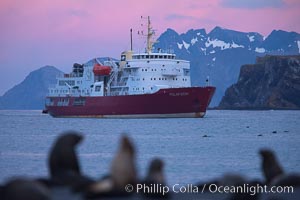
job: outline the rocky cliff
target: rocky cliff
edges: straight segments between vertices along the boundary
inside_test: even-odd
[[[294,56],[270,56],[258,57],[255,64],[241,66],[238,82],[227,89],[219,105],[219,109],[300,109],[300,55],[296,55]]]

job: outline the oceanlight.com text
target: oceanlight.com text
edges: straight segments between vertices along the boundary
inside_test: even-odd
[[[158,194],[165,195],[170,192],[177,193],[200,194],[206,192],[212,193],[229,194],[244,194],[255,195],[261,193],[266,193],[264,194],[273,193],[271,194],[280,193],[293,193],[294,189],[292,186],[276,186],[258,185],[260,184],[254,185],[245,184],[234,186],[225,186],[214,184],[204,184],[203,186],[199,186],[191,184],[184,185],[182,184],[175,184],[171,186],[161,185],[163,184],[137,184],[135,188],[132,184],[128,184],[125,188],[126,192],[132,192],[148,194]]]

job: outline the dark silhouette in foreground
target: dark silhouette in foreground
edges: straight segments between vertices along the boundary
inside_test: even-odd
[[[250,200],[261,199],[300,199],[300,175],[295,173],[286,174],[278,161],[274,152],[269,149],[263,149],[259,151],[262,161],[261,167],[264,178],[264,182],[248,179],[239,174],[226,174],[222,177],[211,181],[198,184],[199,192],[194,194],[180,194],[170,191],[164,194],[162,191],[150,192],[147,189],[139,191],[138,185],[145,188],[158,187],[168,187],[166,179],[164,175],[164,162],[159,158],[153,159],[150,163],[147,174],[144,179],[139,179],[136,164],[136,149],[129,137],[125,135],[121,136],[119,147],[112,161],[109,174],[100,179],[94,179],[86,176],[81,172],[79,160],[75,148],[82,141],[83,136],[76,132],[67,132],[58,137],[54,143],[49,153],[48,165],[50,177],[43,177],[36,179],[32,179],[19,177],[10,180],[0,187],[0,200],[55,200],[62,199],[66,200],[103,199],[111,198],[116,199],[122,198],[129,199],[158,199],[162,198],[175,199],[219,199]],[[282,193],[264,193],[257,191],[237,192],[232,194],[216,193],[212,194],[209,190],[209,185],[235,187],[241,187],[245,185],[249,187],[278,186],[293,186],[293,193],[286,194]]]

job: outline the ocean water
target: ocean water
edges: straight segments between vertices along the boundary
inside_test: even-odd
[[[82,133],[85,138],[77,148],[83,173],[94,178],[99,178],[109,172],[109,168],[114,155],[117,150],[120,136],[125,133],[131,138],[137,149],[137,164],[140,178],[145,176],[148,164],[153,157],[161,157],[165,163],[165,174],[169,185],[177,184],[189,184],[211,180],[221,176],[226,173],[238,173],[250,179],[257,178],[262,180],[262,174],[260,170],[260,159],[257,151],[262,148],[269,148],[275,151],[284,169],[289,172],[300,172],[300,111],[239,111],[209,110],[204,118],[200,119],[117,119],[53,118],[48,115],[41,114],[41,111],[9,111],[1,110],[0,115],[0,184],[14,176],[39,177],[48,175],[47,162],[48,152],[57,136],[68,130],[75,130]]]

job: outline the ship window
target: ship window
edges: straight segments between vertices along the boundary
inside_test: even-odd
[[[189,76],[189,69],[184,69],[183,72],[184,72],[184,76]]]
[[[159,58],[163,58],[163,56],[161,55],[159,55]]]
[[[96,86],[95,89],[96,92],[100,92],[101,90],[101,86]]]
[[[64,81],[66,82],[70,85],[72,86],[75,85],[75,80],[67,80],[69,81]]]
[[[155,59],[159,58],[158,57],[158,55],[155,55]]]
[[[151,54],[150,59],[153,59],[155,57],[152,55]]]
[[[153,89],[151,86],[151,91]]]
[[[167,56],[165,54],[164,59],[167,59]]]
[[[125,61],[126,59],[126,55],[121,55],[121,61]]]
[[[141,70],[144,71],[144,69]]]
[[[161,80],[161,78],[158,79]]]
[[[147,69],[144,70],[147,71]]]
[[[152,80],[152,79],[153,78],[149,79]]]
[[[81,106],[85,105],[86,100],[84,99],[86,98],[75,98],[73,104],[75,106]]]
[[[145,80],[144,77],[143,80]]]
[[[149,59],[149,55],[146,55],[146,59]]]
[[[153,79],[156,80],[156,78]]]

